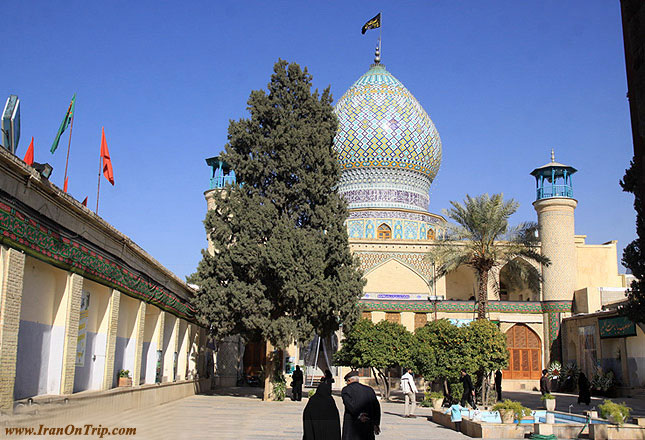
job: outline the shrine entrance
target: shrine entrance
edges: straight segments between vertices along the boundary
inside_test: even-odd
[[[542,367],[541,358],[541,343],[537,334],[524,324],[516,324],[506,332],[507,340],[507,345],[510,355],[508,369],[503,371],[503,377],[506,379],[540,379]]]

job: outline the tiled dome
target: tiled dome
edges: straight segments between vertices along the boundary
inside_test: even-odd
[[[334,142],[341,168],[345,170],[375,167],[412,170],[422,174],[431,182],[438,172],[441,160],[441,139],[432,121],[413,95],[392,75],[380,64],[375,64],[351,86],[338,102],[335,108],[340,123]]]

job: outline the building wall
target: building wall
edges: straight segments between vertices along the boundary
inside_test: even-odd
[[[576,267],[577,272],[576,289],[606,287],[623,287],[623,280],[618,271],[616,240],[600,245],[590,245],[578,242],[576,245],[577,262]]]
[[[56,394],[60,392],[65,325],[61,304],[67,284],[67,274],[33,258],[26,257],[25,268],[16,365],[16,378],[14,388],[14,398],[19,399],[44,394]]]
[[[89,390],[99,390],[102,384],[105,367],[107,342],[108,326],[109,321],[108,308],[111,291],[108,287],[101,285],[90,280],[83,279],[83,295],[88,295],[89,301],[88,317],[85,326],[85,345],[83,358],[81,362],[77,361],[74,380],[74,392]],[[80,334],[78,344],[82,344]],[[79,324],[80,333],[82,324]]]

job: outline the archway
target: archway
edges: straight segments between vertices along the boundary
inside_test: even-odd
[[[502,267],[499,276],[500,300],[517,301],[525,301],[539,300],[539,275],[535,273],[537,269],[521,258],[517,258]],[[532,279],[533,283],[538,285],[529,285],[528,279]]]
[[[516,324],[506,332],[507,340],[507,347],[509,351],[509,364],[508,369],[503,372],[505,379],[539,379],[541,376],[542,365],[541,360],[541,343],[539,337],[534,331],[524,324]]]
[[[383,223],[377,229],[377,238],[380,239],[391,239],[392,235],[392,231],[390,227],[387,224]]]

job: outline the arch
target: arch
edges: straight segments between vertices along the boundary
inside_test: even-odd
[[[504,377],[508,379],[518,379],[531,380],[540,379],[542,367],[541,341],[537,333],[524,324],[515,324],[506,332],[507,340],[507,346],[510,355],[508,369],[504,371]]]
[[[451,300],[468,300],[472,298],[476,298],[477,292],[477,278],[476,274],[472,268],[466,265],[462,265],[455,270],[447,274],[445,278],[446,299]]]
[[[436,235],[434,229],[429,228],[427,232],[427,239],[430,240],[434,240],[436,239]]]
[[[408,266],[396,259],[392,258],[374,268],[363,276],[367,281],[363,292],[396,293],[428,293],[428,285],[426,280],[418,273]]]
[[[391,239],[392,237],[392,231],[391,227],[384,223],[383,223],[377,227],[377,238],[380,239]]]
[[[526,276],[528,272],[537,272],[536,268],[525,260],[521,258],[517,258],[507,263],[500,269],[499,276],[500,300],[517,301],[539,301],[539,286],[532,287],[522,278]],[[535,274],[536,280],[540,277]]]

